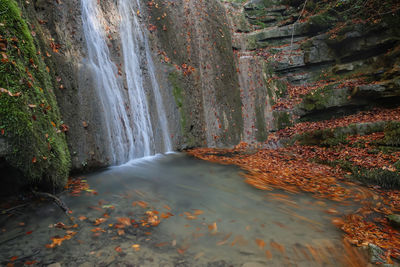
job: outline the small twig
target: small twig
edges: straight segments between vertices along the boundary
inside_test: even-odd
[[[306,6],[308,0],[305,0],[304,5],[303,3],[303,7],[300,13],[300,14],[297,19],[293,24],[292,32],[291,36],[291,40],[290,51],[289,56],[291,55],[292,51],[294,36],[295,27],[298,22],[302,16]]]
[[[25,206],[29,204],[27,203],[23,204],[7,209],[3,210],[2,211],[1,209],[0,214],[5,214],[10,212],[14,210]]]
[[[71,221],[73,221],[74,220],[69,216],[70,210],[68,207],[64,202],[54,195],[53,195],[49,193],[41,192],[37,192],[32,190],[32,192],[35,196],[40,197],[48,198],[53,200],[64,212]]]

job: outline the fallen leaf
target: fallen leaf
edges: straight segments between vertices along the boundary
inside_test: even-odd
[[[258,246],[261,250],[263,250],[265,246],[265,242],[264,241],[260,239],[256,239],[255,241]]]

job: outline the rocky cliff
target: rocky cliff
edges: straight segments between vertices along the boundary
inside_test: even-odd
[[[135,11],[145,28],[150,41],[156,72],[174,149],[198,146],[231,146],[243,141],[250,143],[264,142],[271,133],[302,121],[315,121],[339,117],[378,107],[393,107],[399,104],[399,49],[398,9],[394,0],[381,5],[376,1],[368,1],[368,5],[360,5],[358,0],[341,1],[335,4],[324,1],[261,0],[241,1],[175,1],[147,0],[141,2],[142,8]],[[105,137],[104,111],[101,107],[88,59],[81,17],[81,4],[79,0],[63,1],[33,0],[21,2],[6,0],[1,3],[0,47],[2,55],[1,72],[1,128],[0,148],[3,170],[7,170],[8,177],[23,176],[38,179],[42,177],[63,183],[68,172],[70,160],[74,171],[88,170],[110,165],[110,145]],[[99,1],[107,44],[110,49],[111,59],[120,73],[119,82],[126,83],[122,78],[124,70],[119,31],[118,1]],[[147,93],[153,125],[157,125],[157,113],[151,92]],[[15,114],[9,112],[10,102],[18,108]],[[7,68],[18,69],[9,77]],[[143,83],[152,83],[147,73]],[[16,26],[9,23],[9,16],[13,16]],[[145,64],[141,66],[145,74],[148,70]],[[19,126],[29,128],[20,132]]]
[[[324,1],[263,1],[254,0],[248,1],[224,2],[230,16],[233,44],[239,59],[250,56],[263,67],[261,75],[249,78],[256,84],[263,84],[262,88],[268,92],[269,97],[268,101],[272,107],[272,123],[267,127],[269,131],[279,130],[299,121],[330,119],[382,106],[396,106],[399,101],[400,92],[399,81],[399,53],[398,8],[394,2],[388,2],[383,5],[377,1],[370,1],[364,6],[357,1],[345,1],[338,3],[331,3]]]
[[[65,184],[70,169],[70,157],[64,133],[68,128],[61,119],[59,108],[55,96],[50,67],[45,64],[44,58],[52,56],[42,49],[39,39],[33,38],[38,30],[34,27],[40,23],[28,24],[21,14],[21,10],[25,11],[24,7],[19,8],[16,2],[7,0],[0,3],[0,50],[1,55],[0,70],[1,77],[0,82],[0,165],[2,181],[6,186],[2,187],[1,193],[11,193],[21,185],[34,184],[44,185],[47,189],[60,188]]]

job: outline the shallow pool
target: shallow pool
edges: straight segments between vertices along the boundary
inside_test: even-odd
[[[243,182],[240,168],[215,164],[191,158],[184,154],[176,153],[133,161],[124,165],[88,175],[84,177],[90,187],[76,196],[66,193],[60,197],[72,211],[73,222],[52,202],[37,202],[21,212],[2,220],[1,225],[0,264],[11,263],[21,266],[25,263],[45,266],[54,263],[59,266],[258,266],[345,266],[348,250],[343,249],[342,234],[331,222],[333,217],[340,217],[342,213],[351,211],[357,207],[345,206],[325,200],[317,200],[306,194],[292,194],[281,191],[260,191]],[[149,211],[161,221],[157,226],[142,225],[141,218],[146,218],[145,211]],[[45,246],[53,243],[51,237],[65,237],[68,233],[72,236],[51,248]]]

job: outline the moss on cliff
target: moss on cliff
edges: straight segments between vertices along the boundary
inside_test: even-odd
[[[179,76],[180,74],[176,71],[170,73],[168,77],[170,82],[171,82],[173,89],[173,95],[175,99],[175,101],[181,116],[181,130],[183,135],[185,133],[186,123],[187,125],[185,113],[183,109],[183,103],[184,99],[182,93],[182,89],[180,80]]]
[[[44,64],[39,52],[35,47],[33,39],[26,22],[21,16],[21,11],[14,0],[1,0],[0,5],[0,51],[2,60],[0,64],[0,87],[5,89],[0,95],[0,127],[10,148],[5,155],[5,159],[10,166],[21,171],[26,180],[21,180],[20,184],[43,184],[49,187],[60,187],[64,185],[68,176],[70,164],[70,157],[64,134],[60,130],[61,120],[57,104],[51,84],[51,79],[48,73],[49,69]],[[4,93],[6,89],[10,94]]]

